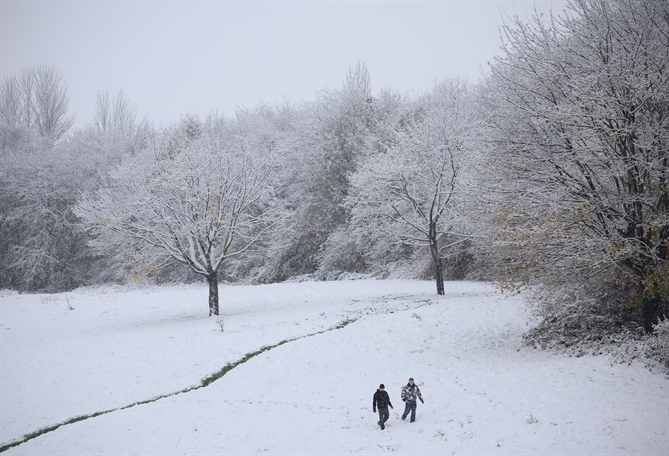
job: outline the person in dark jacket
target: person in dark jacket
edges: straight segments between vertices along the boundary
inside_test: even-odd
[[[424,403],[419,387],[414,383],[414,379],[410,378],[408,383],[402,390],[401,394],[401,398],[405,403],[405,409],[401,419],[405,420],[410,411],[411,413],[410,422],[414,422],[416,414],[417,399]]]
[[[376,414],[377,406],[380,419],[378,423],[382,430],[386,429],[385,428],[385,423],[389,418],[389,412],[388,407],[393,408],[388,394],[385,390],[384,384],[380,384],[379,388],[378,388],[373,397],[373,410]]]

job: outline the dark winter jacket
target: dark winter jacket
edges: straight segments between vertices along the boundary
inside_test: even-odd
[[[419,387],[415,383],[412,387],[409,383],[402,389],[401,396],[402,400],[405,401],[407,400],[414,401],[418,398],[422,400],[422,396]]]
[[[379,389],[378,388],[373,397],[373,409],[375,413],[378,405],[378,409],[387,409],[390,405],[391,409],[393,407],[390,400],[388,393]]]

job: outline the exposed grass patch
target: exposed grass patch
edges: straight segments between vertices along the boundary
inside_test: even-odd
[[[265,346],[254,352],[249,353],[239,360],[233,363],[228,364],[219,371],[203,379],[201,385],[191,389],[196,389],[207,386],[222,377],[228,372],[239,365],[246,362],[252,358],[261,354],[269,350],[273,349],[290,342],[305,338],[324,333],[326,332],[343,328],[356,320],[356,318],[351,319],[347,319],[335,326],[325,330],[291,339],[282,340],[276,344],[269,346]]]
[[[84,415],[72,418],[64,422],[49,427],[43,428],[29,434],[24,435],[23,439],[0,447],[0,453],[4,452],[13,447],[17,446],[42,435],[56,430],[60,427],[119,410],[124,410],[139,405],[155,402],[161,399],[196,390],[208,386],[212,383],[221,378],[234,368],[263,353],[270,350],[290,342],[343,328],[357,320],[357,318],[349,318],[335,326],[321,331],[290,339],[283,340],[273,345],[263,347],[256,351],[247,354],[239,360],[228,364],[218,371],[202,379],[200,385],[187,388],[177,392],[158,396],[154,398],[133,403],[122,407],[94,413],[89,415]]]
[[[355,319],[348,319],[341,322],[341,323],[333,328],[331,329],[341,329],[357,320]]]
[[[62,423],[56,425],[41,429],[31,433],[24,436],[23,440],[17,441],[0,447],[0,452],[4,452],[11,448],[19,445],[46,433],[54,431],[59,428],[66,425],[71,424],[111,412],[118,409],[116,409],[99,412],[89,415],[84,415],[72,418]]]

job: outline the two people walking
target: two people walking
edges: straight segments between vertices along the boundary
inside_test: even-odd
[[[401,397],[402,401],[405,402],[405,409],[401,419],[405,420],[407,416],[411,413],[410,423],[415,421],[416,413],[417,399],[424,403],[419,387],[414,383],[414,379],[410,377],[408,384],[402,388]],[[388,407],[393,408],[388,394],[385,390],[385,386],[381,384],[373,396],[373,409],[375,413],[378,410],[380,420],[377,422],[383,431],[384,430],[386,421],[389,419],[389,412]]]

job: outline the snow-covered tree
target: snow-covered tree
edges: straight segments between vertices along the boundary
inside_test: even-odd
[[[370,147],[369,127],[373,113],[373,99],[371,95],[371,82],[368,68],[360,63],[350,69],[340,90],[324,90],[317,101],[306,105],[305,109],[306,119],[302,119],[301,129],[298,133],[295,147],[302,152],[302,161],[298,166],[302,171],[299,177],[296,224],[291,248],[285,251],[279,279],[292,275],[313,273],[318,270],[321,251],[328,238],[348,222],[348,211],[342,204],[349,190],[349,177],[356,169],[362,157],[366,156]]]
[[[669,3],[653,0],[572,0],[565,18],[535,18],[529,24],[517,19],[504,28],[505,40],[502,55],[495,59],[487,85],[489,106],[494,117],[492,136],[494,154],[489,164],[490,178],[495,180],[496,212],[502,246],[512,249],[510,276],[512,281],[561,289],[558,296],[564,299],[564,290],[581,293],[583,298],[614,303],[634,312],[647,331],[669,307]]]
[[[218,275],[226,260],[262,246],[266,238],[279,235],[290,214],[275,194],[276,174],[272,157],[255,150],[244,138],[233,134],[229,129],[204,131],[175,146],[172,133],[167,132],[157,137],[154,146],[145,149],[126,159],[111,175],[110,185],[84,198],[75,211],[97,237],[92,246],[102,252],[117,251],[146,268],[156,269],[170,260],[182,263],[196,273],[205,276],[209,284],[209,314],[219,314]]]
[[[0,171],[0,287],[10,287],[25,290],[61,291],[94,281],[100,277],[117,278],[112,274],[90,266],[98,263],[103,259],[93,255],[87,246],[72,209],[83,191],[96,189],[107,176],[109,170],[125,156],[142,147],[148,132],[146,124],[127,121],[123,128],[103,130],[91,127],[80,129],[56,142],[55,137],[39,129],[49,123],[36,121],[43,113],[35,108],[38,99],[50,96],[40,94],[38,67],[24,71],[3,81],[0,108],[0,155],[3,165]],[[22,89],[15,97],[7,92],[13,83]],[[18,106],[13,115],[7,115],[7,107],[12,105],[14,99]],[[48,102],[40,106],[49,111]],[[48,73],[48,69],[41,68],[42,73]]]
[[[3,166],[0,174],[0,286],[18,288],[24,290],[44,290],[53,291],[71,288],[80,284],[74,260],[85,246],[81,243],[76,221],[71,209],[85,180],[76,157],[63,142],[55,147],[33,129],[29,129],[20,125],[10,126],[2,124],[0,128],[0,140],[3,144],[1,153]]]
[[[465,221],[467,185],[475,165],[480,123],[468,89],[464,82],[455,80],[436,86],[413,113],[402,121],[395,143],[386,151],[373,156],[351,177],[352,189],[346,204],[352,210],[351,224],[361,230],[371,230],[388,242],[428,248],[433,259],[438,294],[444,294],[442,259],[450,248],[473,237]]]

